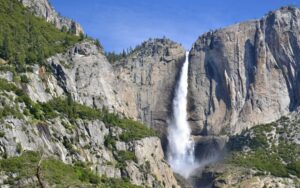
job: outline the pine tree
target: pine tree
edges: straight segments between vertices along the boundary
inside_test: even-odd
[[[85,38],[85,36],[81,31],[79,35],[80,39],[78,40],[83,41]]]
[[[125,58],[126,57],[126,53],[124,49],[123,48],[122,57]]]
[[[10,42],[10,41],[7,35],[5,35],[2,45],[2,50],[1,48],[2,53],[1,54],[3,59],[8,60],[10,60],[10,58],[12,54],[12,48]]]
[[[102,46],[99,40],[97,39],[96,38],[95,44],[98,48],[102,48]]]

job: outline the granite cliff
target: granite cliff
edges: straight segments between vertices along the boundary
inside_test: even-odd
[[[84,32],[83,28],[79,24],[72,20],[61,16],[58,14],[50,4],[48,0],[19,0],[21,3],[37,16],[43,18],[48,22],[53,24],[59,29],[65,29],[68,31],[77,35]]]
[[[105,107],[112,111],[119,113],[131,118],[138,119],[158,129],[165,129],[167,119],[169,114],[171,113],[170,108],[172,95],[177,76],[185,57],[185,52],[183,47],[176,43],[168,39],[152,39],[143,43],[125,58],[112,64],[108,61],[101,50],[91,41],[82,42],[69,49],[66,53],[57,55],[52,57],[47,60],[51,66],[54,78],[48,85],[58,85],[51,90],[57,97],[64,92],[71,93],[74,99],[83,104],[101,109]],[[36,100],[47,101],[48,97],[43,95],[42,91],[38,96],[34,90],[31,96]]]
[[[284,7],[280,9],[269,13],[260,20],[254,20],[238,24],[222,29],[206,33],[200,37],[194,44],[190,54],[189,87],[189,104],[190,120],[195,134],[233,134],[241,132],[244,129],[261,123],[265,123],[273,121],[294,110],[299,106],[299,53],[300,9],[292,7]]]
[[[151,39],[143,43],[124,59],[114,64],[115,73],[119,81],[119,85],[115,88],[119,88],[120,93],[119,97],[126,101],[128,105],[127,110],[135,109],[131,116],[141,120],[163,134],[165,134],[168,119],[171,113],[172,100],[177,78],[185,57],[185,51],[182,46],[168,39]],[[128,92],[129,88],[133,91]]]

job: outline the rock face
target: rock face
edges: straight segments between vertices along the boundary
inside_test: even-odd
[[[153,126],[153,127],[161,132],[164,132],[167,124],[167,120],[171,112],[172,99],[177,78],[185,57],[185,51],[182,46],[168,39],[150,39],[134,50],[127,58],[115,63],[114,65],[115,73],[120,81],[118,86],[119,92],[122,94],[118,97],[126,101],[128,105],[128,109],[136,109],[134,116],[146,123]],[[129,86],[132,90],[132,92],[127,92]]]
[[[130,116],[125,110],[125,105],[122,101],[122,97],[118,97],[115,87],[117,84],[117,80],[111,65],[98,47],[91,42],[86,42],[78,43],[63,54],[59,54],[48,59],[49,64],[51,65],[53,74],[59,86],[66,93],[70,93],[76,101],[86,105],[100,109],[105,106],[111,110]]]
[[[137,164],[141,166],[145,169],[146,175],[145,173],[141,173],[137,165],[133,166],[129,164],[126,169],[129,173],[129,175],[133,182],[138,185],[142,185],[142,183],[148,180],[148,186],[155,187],[159,185],[153,185],[154,179],[155,177],[159,183],[165,187],[178,187],[177,182],[170,167],[167,163],[164,158],[164,154],[161,146],[160,139],[155,137],[149,137],[151,138],[146,138],[142,140],[134,142],[133,147],[134,152],[135,150],[135,155],[137,159]],[[151,176],[152,173],[156,177]],[[135,166],[137,168],[131,168]]]
[[[83,42],[76,45],[63,54],[59,54],[48,59],[48,61],[51,65],[56,81],[50,83],[57,83],[53,85],[53,91],[60,95],[60,90],[56,88],[57,84],[64,91],[71,94],[76,101],[86,105],[99,108],[106,107],[113,111],[120,113],[132,118],[141,120],[164,133],[168,116],[171,112],[171,108],[172,96],[177,77],[185,57],[185,51],[182,46],[167,39],[156,39],[147,41],[137,48],[127,57],[120,61],[113,64],[109,63],[101,50],[96,47],[92,42]]]
[[[164,160],[164,155],[159,138],[155,137],[151,137],[129,142],[117,141],[122,147],[111,148],[104,143],[108,135],[113,135],[117,138],[122,134],[123,130],[116,127],[111,127],[98,120],[91,121],[78,119],[72,124],[68,119],[57,118],[43,122],[30,123],[25,120],[7,117],[0,126],[1,135],[0,140],[0,160],[2,156],[11,157],[20,155],[24,151],[38,151],[43,152],[43,155],[55,157],[63,161],[64,163],[71,164],[75,161],[79,161],[85,163],[89,163],[92,170],[100,175],[104,175],[110,178],[119,178],[126,177],[130,179],[131,183],[138,185],[146,185],[150,187],[178,187],[177,182],[169,165]],[[126,168],[119,168],[120,161],[116,158],[118,152],[124,150],[133,152],[137,160],[130,160],[126,161]],[[7,175],[1,175],[0,178],[0,186],[5,185],[1,181]],[[1,101],[5,100],[1,97]],[[23,181],[22,179],[17,181]]]
[[[119,178],[123,177],[121,172],[130,178],[132,183],[138,185],[157,186],[164,185],[167,187],[177,187],[177,183],[172,171],[168,164],[163,161],[164,157],[159,138],[153,137],[144,139],[130,143],[123,142],[127,150],[134,150],[138,161],[127,161],[125,170],[118,168],[114,153],[118,152],[105,147],[105,135],[116,133],[114,129],[108,129],[104,123],[100,121],[91,121],[77,120],[75,127],[68,127],[68,124],[72,126],[67,119],[62,120],[58,119],[32,125],[17,119],[9,118],[4,121],[5,123],[0,125],[0,129],[3,132],[4,136],[0,138],[0,152],[1,156],[5,154],[8,157],[16,156],[20,154],[17,148],[20,144],[23,151],[43,151],[46,156],[54,156],[66,163],[71,163],[75,161],[79,161],[91,164],[91,168],[100,175],[104,175],[110,178]],[[0,186],[3,184],[0,181]],[[11,128],[4,128],[8,126]]]
[[[295,109],[299,104],[299,83],[300,21],[300,11],[298,8],[285,7],[269,13],[260,20],[256,20],[234,25],[230,27],[212,32],[208,32],[199,38],[194,45],[190,53],[189,84],[189,108],[190,120],[194,134],[232,134],[240,132],[244,128],[257,124],[269,122],[273,121]]]
[[[24,6],[29,8],[29,10],[33,12],[36,16],[44,18],[47,22],[53,23],[58,29],[62,29],[64,26],[69,31],[77,35],[84,32],[82,28],[79,24],[74,21],[67,18],[65,18],[59,15],[53,8],[50,4],[48,0],[19,0]]]

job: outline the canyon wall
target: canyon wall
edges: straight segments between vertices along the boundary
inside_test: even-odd
[[[156,129],[164,133],[166,128],[167,122],[172,110],[172,100],[177,78],[185,58],[185,51],[182,46],[168,39],[152,39],[145,42],[138,47],[126,58],[114,64],[115,73],[119,79],[119,85],[116,87],[121,94],[119,98],[126,100],[129,107],[133,105],[136,110],[136,114],[134,116]],[[127,88],[132,90],[129,95],[123,95]]]
[[[299,62],[300,42],[300,9],[291,7],[285,7],[269,13],[260,20],[254,20],[238,24],[222,29],[206,33],[199,38],[192,47],[190,54],[189,83],[189,118],[194,134],[232,134],[240,132],[241,130],[254,125],[273,121],[295,109],[299,104]]]

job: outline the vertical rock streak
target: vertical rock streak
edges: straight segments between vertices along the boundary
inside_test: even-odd
[[[194,149],[194,144],[191,138],[191,131],[187,119],[187,104],[188,82],[188,59],[190,53],[186,52],[186,59],[181,71],[180,76],[175,93],[175,96],[173,100],[173,116],[168,129],[168,139],[169,143],[168,154],[168,159],[171,166],[174,171],[184,176],[184,177],[188,177],[191,171],[195,168]]]

